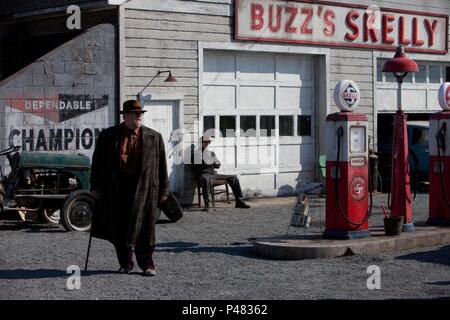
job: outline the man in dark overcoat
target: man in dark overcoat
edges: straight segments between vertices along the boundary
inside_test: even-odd
[[[142,125],[143,110],[138,100],[128,100],[123,105],[122,111],[124,122],[100,132],[93,156],[91,170],[91,191],[96,200],[95,210],[92,219],[91,233],[92,237],[108,240],[114,245],[120,266],[119,272],[127,273],[131,271],[134,265],[132,255],[134,247],[137,263],[143,271],[143,275],[152,276],[156,274],[153,258],[153,253],[155,246],[155,223],[158,217],[157,204],[165,201],[169,193],[169,185],[165,152],[163,139],[160,133]]]

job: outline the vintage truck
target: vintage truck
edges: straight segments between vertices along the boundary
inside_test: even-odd
[[[26,152],[19,153],[20,147],[15,146],[0,151],[0,156],[6,156],[11,170],[7,176],[3,172],[4,168],[0,168],[0,217],[9,213],[16,213],[24,220],[44,221],[57,224],[61,223],[67,231],[86,231],[90,229],[91,220],[94,204],[94,200],[89,191],[90,159],[84,155]]]

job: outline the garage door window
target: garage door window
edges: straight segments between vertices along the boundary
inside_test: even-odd
[[[204,126],[204,133],[209,130],[211,129],[215,129],[215,116],[204,116],[204,122],[203,120]]]
[[[424,65],[418,65],[419,68],[419,72],[417,73],[415,73],[415,82],[418,83],[425,83],[426,81],[426,66]]]
[[[441,64],[425,64],[421,63],[423,64],[418,64],[419,72],[415,73],[411,72],[403,79],[403,83],[412,83],[413,81],[418,84],[437,84],[450,81],[450,74],[449,67],[445,65]],[[381,60],[377,62],[377,82],[396,82],[396,80],[392,73],[390,72],[385,73],[381,72],[384,61]]]
[[[275,136],[275,116],[261,116],[260,119],[260,136]]]
[[[300,136],[311,136],[311,116],[298,116],[297,129],[299,137]]]
[[[294,117],[292,116],[280,116],[279,119],[279,128],[280,136],[293,136],[294,134]]]
[[[429,65],[429,82],[432,83],[440,83],[440,70],[439,66],[435,65]]]
[[[240,126],[241,132],[242,130],[241,136],[250,137],[255,137],[256,135],[256,116],[240,116]]]
[[[220,127],[221,135],[224,137],[235,137],[236,125],[236,117],[234,116],[220,116]]]

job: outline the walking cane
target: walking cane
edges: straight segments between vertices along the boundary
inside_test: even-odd
[[[91,217],[91,224],[89,232],[89,240],[87,252],[85,264],[85,268],[84,270],[86,273],[87,269],[88,263],[90,251],[92,238],[92,215]],[[96,195],[95,193],[94,200],[94,208],[95,206],[95,201]]]
[[[88,246],[86,259],[85,264],[85,268],[84,270],[86,273],[87,269],[88,263],[90,251],[91,244],[92,238],[92,233],[90,230],[89,241]]]

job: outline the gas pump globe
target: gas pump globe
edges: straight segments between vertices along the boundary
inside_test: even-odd
[[[323,237],[333,239],[348,239],[361,238],[370,236],[368,229],[368,218],[370,213],[368,209],[368,193],[369,189],[368,172],[368,141],[367,137],[368,127],[368,119],[367,115],[353,112],[360,100],[360,90],[356,83],[350,80],[342,80],[336,86],[334,92],[334,99],[341,112],[329,114],[326,119],[326,193],[326,227]]]
[[[450,225],[450,133],[450,82],[442,84],[438,93],[439,97],[439,103],[443,111],[430,115],[430,125],[429,154],[430,158],[429,163],[429,217],[426,224],[435,225]]]
[[[408,58],[405,53],[403,47],[399,45],[393,58],[389,60],[383,65],[382,72],[392,72],[396,78],[398,83],[397,98],[397,109],[394,124],[394,137],[392,155],[392,179],[391,187],[392,201],[391,212],[392,216],[403,216],[403,231],[415,231],[412,221],[411,204],[410,179],[409,173],[408,154],[407,119],[406,115],[402,110],[402,103],[401,88],[404,77],[410,72],[419,72],[418,67],[414,60]]]

